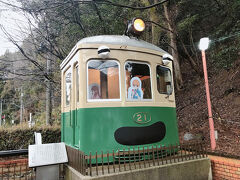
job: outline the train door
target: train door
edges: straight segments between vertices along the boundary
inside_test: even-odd
[[[70,145],[74,144],[73,143],[73,126],[72,109],[72,102],[71,104],[72,98],[72,69],[70,66],[64,74],[64,112],[62,116],[63,116],[63,120],[64,136],[64,142]]]
[[[77,106],[78,108],[79,98],[79,67],[77,63],[74,67],[74,79],[75,83],[73,84],[75,84],[74,91],[75,96],[74,101],[74,108],[75,106],[74,115],[74,146],[79,148],[80,132],[80,122],[79,122],[80,120],[78,116],[78,110]]]

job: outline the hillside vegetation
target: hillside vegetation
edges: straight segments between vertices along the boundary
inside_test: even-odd
[[[210,74],[209,83],[212,103],[213,115],[215,129],[218,133],[218,138],[216,142],[217,146],[216,151],[220,153],[226,153],[239,156],[240,152],[240,105],[240,59],[236,61],[230,69],[223,69],[218,71],[214,71],[214,69],[210,69]],[[194,135],[197,140],[203,139],[208,146],[208,150],[210,151],[210,140],[208,116],[205,91],[205,87],[203,78],[199,79],[193,78],[192,74],[193,74],[192,70],[189,68],[185,75],[186,86],[183,91],[178,91],[176,95],[177,107],[177,112],[178,116],[180,140],[183,142],[185,133],[190,133]]]

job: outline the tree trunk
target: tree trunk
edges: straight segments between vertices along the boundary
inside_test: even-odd
[[[161,29],[159,27],[152,23],[151,27],[152,35],[151,41],[152,43],[153,44],[158,46],[159,44],[159,40],[161,32]],[[161,19],[160,21],[160,16],[157,12],[157,11],[156,7],[154,7],[149,9],[149,15],[150,21],[157,22],[155,23],[160,23]],[[149,1],[150,0],[142,0],[142,2],[145,6],[149,6],[151,5]],[[158,3],[158,0],[154,0],[154,3]]]
[[[157,45],[158,47],[159,43],[159,40],[161,32],[161,29],[159,27],[152,23],[152,44]],[[161,19],[160,21],[160,17],[158,13],[157,14],[157,10],[155,6],[154,8],[151,8],[150,11],[150,20],[157,23],[160,23]],[[154,0],[154,3],[157,3],[158,1],[159,0]]]
[[[200,77],[203,77],[203,73],[200,69],[200,68],[196,63],[192,57],[190,55],[185,45],[180,37],[178,37],[180,41],[182,46],[185,53],[188,57],[188,59],[187,59],[189,62],[192,68],[198,73]]]
[[[180,90],[182,88],[183,84],[183,83],[180,66],[179,61],[179,54],[177,48],[177,38],[176,27],[170,15],[169,10],[166,2],[163,4],[164,8],[164,13],[167,23],[169,30],[170,41],[171,51],[173,58],[174,69],[175,79],[175,86],[177,90]]]

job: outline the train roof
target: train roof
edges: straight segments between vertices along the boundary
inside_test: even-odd
[[[94,36],[81,39],[77,44],[77,45],[84,44],[108,44],[119,45],[136,47],[145,48],[157,51],[159,51],[165,54],[165,53],[169,54],[167,52],[160,48],[156,46],[145,41],[136,39],[136,38],[123,35],[124,36],[116,35],[103,35],[99,36]]]
[[[136,38],[123,35],[122,36],[118,35],[101,35],[97,36],[87,37],[80,40],[65,59],[64,60],[60,66],[61,67],[63,67],[69,59],[72,53],[73,53],[77,50],[79,46],[81,46],[85,44],[96,44],[113,45],[128,46],[140,48],[157,51],[161,53],[162,54],[169,54],[169,53],[158,47],[152,44],[142,40],[140,40]],[[110,48],[111,50],[111,47]]]

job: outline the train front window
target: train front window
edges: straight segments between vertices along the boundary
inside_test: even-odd
[[[70,103],[70,101],[71,97],[70,99],[71,91],[71,83],[72,85],[71,80],[72,76],[71,75],[71,68],[70,68],[66,71],[65,75],[66,73],[65,78],[65,93],[66,91],[65,98],[65,103],[67,107]]]
[[[125,65],[126,84],[126,88],[127,100],[131,101],[148,100],[152,99],[151,81],[150,70],[150,66],[146,63],[142,63],[130,61],[127,61]]]
[[[88,95],[88,100],[92,101],[105,100],[119,100],[120,98],[119,73],[119,66],[116,60],[90,60],[87,65],[88,69],[88,91],[87,89]]]
[[[157,75],[157,89],[160,94],[168,94],[168,95],[172,94],[172,80],[171,73],[170,69],[166,68],[167,67],[163,67],[159,65],[156,67]]]

